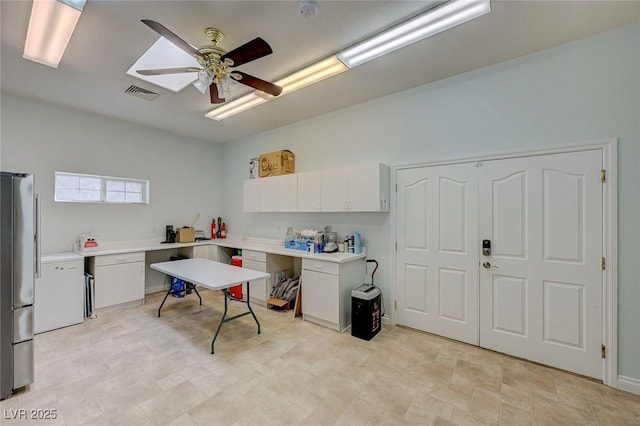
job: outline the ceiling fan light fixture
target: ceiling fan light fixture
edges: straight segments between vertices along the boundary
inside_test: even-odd
[[[347,67],[352,68],[366,62],[453,27],[490,12],[490,0],[452,0],[413,18],[346,49],[338,53],[338,57]]]
[[[252,108],[268,101],[252,92],[234,100],[229,101],[205,114],[205,117],[218,121],[222,120]]]
[[[191,84],[203,94],[208,90],[211,83],[213,79],[211,72],[207,70],[199,70],[198,73],[198,78]]]
[[[33,2],[23,54],[23,58],[51,67],[57,68],[79,19],[86,0],[34,0]]]

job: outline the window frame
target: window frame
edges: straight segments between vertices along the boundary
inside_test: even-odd
[[[149,180],[132,178],[98,175],[60,171],[54,171],[54,202],[69,203],[116,204],[128,205],[135,204],[149,205],[150,184]],[[59,186],[59,177],[69,177],[78,178],[78,184],[77,188],[78,194],[76,198],[65,198],[59,193],[66,189],[77,189],[74,187],[63,187]],[[83,178],[95,180],[96,179],[100,181],[99,199],[83,199],[80,195],[81,190],[98,192],[98,188],[84,188],[80,186],[80,180]],[[108,184],[114,183],[122,183],[123,190],[107,189]],[[127,201],[127,194],[140,194],[139,201]],[[122,200],[114,200],[107,196],[111,193],[112,197],[116,193],[122,193]],[[135,187],[139,187],[140,191],[131,190],[127,191],[128,186]]]

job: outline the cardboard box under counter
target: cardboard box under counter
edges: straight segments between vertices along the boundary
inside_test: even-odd
[[[176,242],[181,243],[195,242],[195,229],[192,227],[183,228],[177,228]]]
[[[260,179],[261,178],[295,173],[295,156],[291,151],[285,150],[282,150],[259,155],[258,170]]]

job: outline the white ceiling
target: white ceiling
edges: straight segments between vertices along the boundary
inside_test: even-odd
[[[58,69],[54,69],[23,59],[22,54],[32,2],[0,0],[1,36],[1,87],[4,91],[125,120],[213,142],[226,142],[390,94],[632,23],[640,21],[640,1],[492,1],[492,12],[475,20],[355,68],[347,72],[219,122],[203,117],[211,108],[207,97],[191,86],[174,93],[129,76],[124,73],[159,37],[139,20],[144,18],[158,21],[193,45],[206,44],[203,28],[214,25],[226,33],[221,45],[230,50],[260,35],[272,46],[273,54],[238,68],[265,80],[273,80],[335,52],[433,6],[437,2],[393,1],[320,1],[317,15],[311,18],[301,17],[297,1],[106,1],[88,0],[77,27]],[[161,95],[151,102],[120,93],[132,83]]]

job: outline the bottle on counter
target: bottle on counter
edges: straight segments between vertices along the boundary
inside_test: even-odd
[[[353,238],[354,251],[352,251],[356,254],[360,254],[362,253],[362,249],[361,236],[359,233],[354,233],[352,238]]]
[[[296,237],[292,227],[288,227],[285,235],[284,246],[285,248],[289,248],[292,249],[296,248]]]
[[[226,237],[226,224],[223,222],[220,228],[220,238],[225,239]]]

